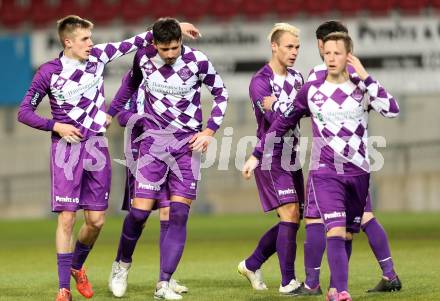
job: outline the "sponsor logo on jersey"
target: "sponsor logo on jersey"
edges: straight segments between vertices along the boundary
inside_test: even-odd
[[[37,101],[40,96],[40,93],[38,92],[36,92],[31,100],[31,105],[35,106],[37,105]]]
[[[296,191],[294,189],[290,188],[288,189],[282,190],[278,190],[278,194],[279,196],[283,196],[292,194],[296,194]]]
[[[289,116],[294,109],[294,105],[292,105],[294,104],[290,105],[284,113],[284,117],[287,117],[285,118],[289,117]]]
[[[72,198],[67,196],[63,197],[59,196],[56,196],[55,199],[56,202],[65,203],[74,203],[78,204],[79,203],[79,199],[78,197]]]
[[[335,212],[337,211],[330,213],[324,213],[324,220],[332,219],[337,218],[344,217],[344,218],[346,217],[346,213],[344,212]]]
[[[149,184],[139,183],[138,188],[150,190],[155,191],[160,191],[160,186],[158,185],[153,185]]]

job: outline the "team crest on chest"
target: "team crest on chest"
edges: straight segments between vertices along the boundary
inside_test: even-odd
[[[295,80],[294,87],[295,90],[298,91],[300,90],[302,86],[300,81],[299,80]]]
[[[64,78],[60,76],[59,78],[58,76],[58,78],[53,86],[54,88],[59,90],[60,89],[63,87],[67,80],[67,79]]]
[[[357,88],[352,92],[351,97],[357,101],[361,101],[363,99],[363,95],[362,91],[359,87],[355,87]]]
[[[88,62],[86,66],[85,71],[89,73],[95,73],[97,70],[97,63],[95,62]]]
[[[193,74],[191,70],[187,67],[186,66],[182,68],[176,73],[180,76],[181,79],[185,81],[189,79]]]
[[[147,62],[143,67],[147,75],[148,75],[152,74],[155,70],[155,68],[151,62]]]
[[[323,105],[327,97],[319,91],[317,91],[312,97],[311,99],[314,103],[315,104],[319,106]]]

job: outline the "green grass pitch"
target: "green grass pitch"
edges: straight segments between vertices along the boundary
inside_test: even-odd
[[[280,280],[277,257],[273,256],[262,268],[269,290],[265,292],[253,292],[250,286],[236,271],[237,264],[252,251],[259,237],[268,227],[276,222],[275,215],[251,215],[206,216],[192,215],[189,220],[188,241],[182,260],[174,277],[189,287],[190,293],[184,296],[184,300],[285,300],[292,297],[280,296],[277,292]],[[363,232],[356,236],[353,248],[353,254],[350,264],[349,287],[354,300],[440,300],[440,214],[404,213],[379,214],[379,219],[386,229],[390,238],[393,258],[404,287],[401,292],[382,294],[366,294],[365,290],[375,285],[380,278],[380,271]],[[32,220],[0,221],[0,300],[54,300],[57,289],[54,237],[56,221],[53,217],[45,220]],[[134,263],[129,276],[129,285],[127,295],[121,300],[153,300],[152,294],[158,273],[158,243],[159,224],[157,216],[152,216],[134,254]],[[86,263],[89,277],[95,289],[95,295],[92,300],[116,300],[107,289],[107,279],[116,250],[123,216],[108,218],[101,235]],[[303,252],[304,230],[302,226],[298,236],[298,248],[296,266],[297,276],[300,280],[304,280],[303,261]],[[321,280],[323,288],[327,287],[329,275],[326,259],[324,257]],[[301,300],[325,300],[323,296],[311,298],[294,298]],[[74,300],[86,300],[73,289]]]

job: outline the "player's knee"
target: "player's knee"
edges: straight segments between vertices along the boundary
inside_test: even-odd
[[[280,217],[281,221],[291,222],[298,223],[300,218],[299,206],[298,203],[290,203],[282,206],[277,209],[278,216]]]
[[[304,220],[306,225],[313,224],[323,224],[323,220],[319,218],[315,219],[316,218],[305,218]]]
[[[364,213],[361,220],[361,225],[364,225],[374,218],[374,214],[371,212],[364,212]]]
[[[58,225],[65,231],[72,231],[73,227],[75,223],[76,215],[75,216],[74,212],[62,212],[59,214]]]
[[[87,226],[93,229],[94,230],[101,230],[105,222],[105,218],[104,216],[100,216],[92,219],[87,220],[86,222]]]
[[[159,209],[159,217],[161,221],[164,221],[169,220],[169,207],[164,207]]]
[[[346,228],[344,227],[334,227],[330,229],[327,232],[326,236],[329,237],[341,237],[345,239],[346,237]]]

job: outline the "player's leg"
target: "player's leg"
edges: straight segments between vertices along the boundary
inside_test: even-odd
[[[123,223],[120,239],[120,246],[121,252],[120,259],[115,268],[114,276],[111,281],[111,288],[112,292],[115,297],[123,297],[127,288],[127,282],[129,270],[131,266],[133,253],[144,228],[144,225],[147,220],[156,201],[157,200],[135,197],[129,212],[126,216]]]
[[[277,208],[277,212],[280,218],[280,220],[276,244],[276,248],[282,277],[282,281],[279,290],[280,293],[285,294],[290,294],[300,286],[300,283],[296,281],[295,270],[296,248],[296,237],[299,226],[300,215],[299,212],[299,202],[287,203]]]
[[[187,235],[187,223],[192,199],[172,194],[171,199],[169,215],[169,226],[166,234],[163,240],[162,247],[162,266],[154,295],[156,298],[170,300],[182,299],[181,295],[174,292],[170,286],[170,281],[172,276],[176,270],[183,253]]]
[[[75,221],[76,212],[68,211],[63,211],[58,213],[58,222],[56,232],[56,240],[57,262],[58,270],[59,290],[57,298],[58,301],[66,301],[71,300],[70,285],[70,273],[72,262],[73,255],[72,250],[72,240],[73,228]]]
[[[91,298],[94,293],[91,285],[88,279],[83,265],[87,258],[104,224],[105,218],[105,211],[96,211],[84,210],[84,224],[81,226],[75,246],[72,264],[71,275],[75,280],[77,289],[85,298]]]
[[[341,177],[330,175],[323,175],[311,173],[309,176],[315,191],[315,200],[326,227],[327,232],[326,236],[327,256],[330,272],[331,281],[329,290],[327,294],[327,300],[331,301],[342,300],[351,300],[348,293],[348,259],[346,249],[346,195],[347,185],[345,177]]]
[[[367,292],[388,292],[401,290],[402,284],[394,269],[394,265],[391,254],[389,242],[386,232],[374,215],[372,211],[371,197],[369,193],[367,198],[367,202],[364,213],[362,217],[362,229],[367,236],[371,248],[382,270],[382,278],[376,286]]]
[[[311,181],[311,177],[308,177],[306,199],[304,209],[304,215],[306,235],[304,243],[304,261],[306,278],[304,282],[301,286],[295,293],[298,295],[318,295],[323,294],[320,285],[320,276],[321,264],[326,245],[326,233],[323,221],[321,218],[315,199],[315,191]]]

